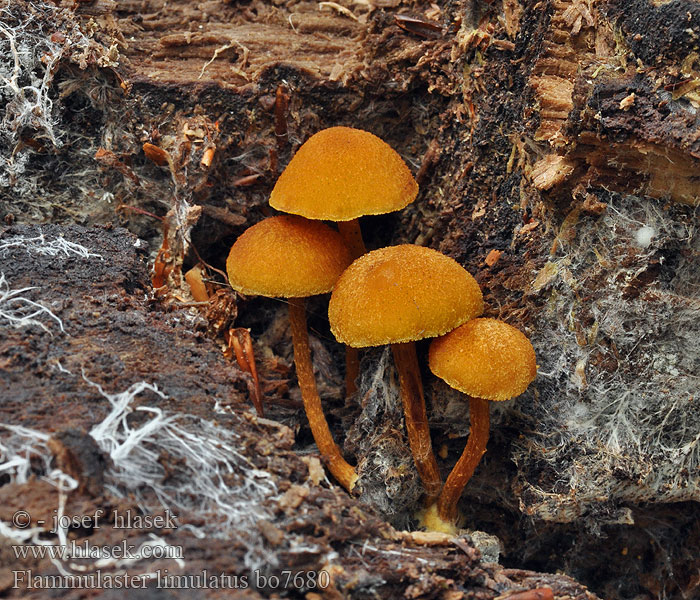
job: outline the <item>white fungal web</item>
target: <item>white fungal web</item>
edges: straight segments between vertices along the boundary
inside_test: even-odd
[[[418,505],[423,489],[414,467],[412,455],[402,424],[404,418],[400,395],[400,389],[391,351],[388,346],[381,348],[368,348],[363,352],[358,397],[363,409],[348,428],[346,442],[359,447],[361,457],[358,469],[362,474],[362,501],[371,506],[396,528],[403,529],[410,527],[413,508]]]
[[[276,567],[276,556],[267,554],[256,532],[257,520],[275,518],[267,507],[279,493],[269,474],[256,468],[240,451],[240,436],[209,421],[192,416],[169,413],[155,406],[133,406],[135,399],[145,393],[154,394],[160,401],[167,398],[156,385],[141,381],[120,393],[110,394],[83,374],[83,379],[110,403],[113,410],[89,432],[100,448],[111,457],[113,467],[106,473],[105,488],[116,497],[135,499],[145,513],[166,508],[179,517],[179,528],[198,538],[232,538],[248,547],[243,562],[251,570]],[[59,489],[57,517],[64,514],[66,493],[77,486],[77,482],[61,471],[52,468],[47,434],[19,426],[0,424],[0,476],[20,484],[27,482],[31,474],[47,473],[41,477]],[[158,536],[152,535],[129,557],[102,558],[92,563],[75,563],[69,555],[50,556],[62,575],[108,567],[124,567],[138,561],[144,545],[175,549]],[[22,528],[0,521],[0,534],[20,544],[56,544],[56,540],[46,540],[38,536],[47,532],[45,527]],[[68,547],[65,527],[56,532],[59,546]],[[185,563],[177,553],[163,552],[162,556],[171,557],[182,567]],[[72,375],[67,369],[57,364],[59,372]],[[199,524],[182,523],[192,517]],[[143,574],[154,578],[156,573]]]
[[[23,30],[30,28],[34,20],[33,16],[28,16],[27,20],[15,29],[0,20],[0,47],[3,51],[3,60],[0,64],[0,96],[6,100],[3,122],[3,132],[10,131],[16,134],[28,127],[42,132],[55,145],[61,144],[54,131],[53,103],[50,86],[54,66],[63,55],[61,44],[51,42],[48,38],[42,39],[36,37],[28,39],[20,35]],[[1,10],[0,14],[6,17],[10,16],[7,10]]]
[[[560,240],[558,251],[535,277],[532,290],[547,300],[531,338],[539,362],[537,382],[517,402],[517,409],[532,419],[535,434],[527,436],[515,455],[520,464],[549,464],[557,479],[547,487],[526,480],[523,484],[540,503],[528,501],[528,511],[548,520],[571,521],[602,502],[614,506],[626,502],[700,500],[700,414],[695,407],[700,383],[700,272],[697,268],[700,245],[692,209],[673,207],[667,210],[652,199],[612,196],[603,217],[581,217],[575,226],[575,236]],[[624,510],[613,512],[612,522],[627,522],[630,517]]]
[[[167,549],[176,550],[157,535],[149,534],[149,539],[130,552],[132,556],[101,558],[97,561],[76,563],[72,559],[66,524],[63,520],[68,493],[79,485],[72,477],[51,466],[52,456],[47,444],[49,435],[20,426],[0,424],[0,477],[7,477],[11,483],[27,484],[31,475],[40,474],[41,480],[46,481],[57,489],[57,509],[47,526],[27,526],[30,516],[29,512],[21,510],[14,512],[12,524],[0,521],[0,535],[14,542],[13,550],[22,556],[22,551],[26,552],[25,556],[39,556],[49,558],[62,576],[70,577],[75,574],[109,566],[122,567],[137,561],[146,546],[158,546],[164,549],[162,556],[177,555],[171,551],[169,555]],[[52,538],[47,539],[46,534],[50,528],[58,540]],[[181,559],[177,559],[178,565],[185,565]],[[32,546],[34,551],[28,551],[27,546]],[[156,574],[144,574],[147,578]]]
[[[12,289],[9,284],[4,273],[0,272],[0,332],[3,326],[10,326],[17,328],[36,326],[53,336],[53,334],[46,323],[52,321],[57,324],[61,332],[66,333],[61,319],[47,307],[26,297],[26,293],[40,288],[34,287],[28,287],[17,289]]]
[[[265,554],[255,531],[257,520],[274,518],[266,506],[278,491],[269,473],[258,469],[240,451],[240,436],[234,431],[220,427],[209,421],[189,415],[173,414],[152,406],[131,406],[136,396],[148,391],[163,399],[167,397],[154,385],[142,381],[117,394],[109,394],[82,374],[85,381],[99,391],[111,404],[112,410],[90,433],[97,443],[112,458],[113,465],[106,488],[118,497],[134,496],[146,511],[153,505],[170,509],[177,515],[193,514],[203,518],[201,526],[184,525],[197,537],[229,538],[235,532],[236,539],[247,546],[245,564],[253,570],[269,564],[273,558]],[[129,416],[140,413],[146,418],[133,425]],[[166,473],[164,461],[173,467]]]
[[[0,10],[0,144],[14,147],[14,152],[0,155],[0,186],[12,185],[12,179],[23,173],[28,153],[18,145],[22,133],[31,130],[33,139],[46,141],[56,148],[62,144],[61,136],[57,129],[56,92],[53,86],[53,78],[60,62],[87,51],[89,40],[80,30],[77,24],[72,25],[57,36],[53,36],[50,27],[59,27],[62,22],[60,8],[47,3],[35,3],[30,11],[16,6],[11,2],[1,2]]]
[[[109,71],[98,67],[114,66],[118,57],[117,41],[108,49],[93,35],[99,28],[93,21],[82,19],[59,2],[0,0],[0,203],[7,212],[22,216],[25,221],[46,222],[58,219],[91,222],[108,220],[114,211],[113,196],[131,192],[112,182],[105,184],[103,168],[94,159],[96,149],[116,150],[115,145],[130,145],[132,134],[126,130],[128,120],[120,117],[127,108],[114,99],[123,92]],[[92,126],[86,134],[86,118]]]
[[[77,487],[77,482],[67,474],[51,467],[51,454],[47,445],[50,436],[24,427],[0,423],[0,457],[0,478],[8,478],[11,483],[24,484],[28,482],[30,475],[40,472],[42,480],[57,488],[58,494],[56,516],[59,522],[64,513],[67,493]],[[39,537],[47,532],[43,526],[26,527],[30,514],[17,511],[13,517],[14,522],[9,524],[0,520],[0,535],[17,544],[39,546],[53,546],[53,542]],[[63,562],[51,553],[46,555],[63,575],[69,574]],[[68,547],[67,528],[59,526],[56,533],[60,545]]]
[[[101,255],[92,251],[83,245],[72,242],[60,235],[53,239],[47,239],[42,231],[39,235],[32,237],[21,235],[12,236],[0,240],[0,256],[6,256],[9,251],[18,248],[30,253],[54,257],[62,256],[68,258],[72,256],[83,258],[95,258],[104,259]]]
[[[4,273],[0,271],[0,327],[7,326],[18,328],[37,326],[49,334],[54,335],[46,323],[57,325],[62,333],[66,333],[62,320],[47,307],[42,304],[27,297],[27,293],[40,288],[33,286],[16,289],[12,289]],[[35,236],[16,235],[0,239],[0,257],[5,257],[11,251],[19,249],[31,254],[37,254],[43,256],[71,258],[76,257],[86,259],[93,258],[104,259],[101,255],[92,251],[84,246],[66,239],[60,235],[50,240],[41,232]]]

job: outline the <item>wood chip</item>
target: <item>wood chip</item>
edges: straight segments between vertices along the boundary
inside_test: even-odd
[[[628,110],[634,105],[635,101],[635,94],[631,93],[622,100],[620,101],[619,106],[621,110]]]
[[[502,254],[502,251],[494,249],[492,249],[488,254],[485,259],[485,263],[489,268],[496,264]]]
[[[307,487],[296,485],[292,485],[285,493],[279,501],[279,507],[283,509],[286,512],[288,508],[294,510],[299,507],[304,500],[308,496],[310,489]]]
[[[530,174],[535,187],[540,190],[548,190],[555,186],[560,184],[566,180],[574,171],[576,163],[566,157],[555,154],[550,154],[535,163]]]
[[[308,466],[309,474],[308,479],[312,484],[317,486],[327,478],[323,466],[318,458],[314,456],[303,456],[302,459]]]

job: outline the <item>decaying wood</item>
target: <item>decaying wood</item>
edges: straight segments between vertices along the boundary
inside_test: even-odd
[[[123,373],[147,376],[168,391],[167,408],[238,426],[257,467],[272,473],[283,494],[273,516],[260,526],[266,548],[286,561],[320,569],[334,551],[341,557],[328,567],[339,595],[423,597],[505,597],[553,587],[555,597],[584,597],[580,587],[532,572],[491,570],[458,545],[448,548],[416,532],[397,538],[373,511],[400,529],[410,527],[422,492],[411,466],[399,413],[393,412],[391,363],[379,351],[365,353],[358,396],[345,403],[342,396],[342,360],[327,329],[322,298],[310,307],[314,366],[333,433],[361,468],[361,503],[328,487],[293,451],[314,451],[299,410],[283,306],[233,294],[222,275],[225,256],[237,234],[270,213],[267,199],[276,179],[300,144],[323,126],[348,125],[371,130],[396,148],[420,181],[421,195],[406,210],[362,223],[370,248],[407,241],[439,248],[473,272],[484,291],[488,314],[524,329],[536,346],[541,373],[527,394],[493,415],[494,433],[485,459],[465,492],[461,507],[469,523],[500,537],[505,563],[573,574],[603,597],[691,597],[697,593],[699,489],[693,395],[682,382],[692,382],[697,329],[696,208],[699,203],[700,7],[694,0],[466,0],[419,5],[401,0],[314,2],[143,0],[75,2],[0,0],[3,84],[0,100],[0,215],[6,223],[123,224],[144,240],[160,291],[153,301],[145,275],[130,275],[133,237],[110,237],[116,267],[79,275],[77,309],[64,298],[55,310],[86,330],[53,346],[41,333],[0,338],[7,418],[43,431],[76,427],[83,432],[104,417],[108,403],[78,375],[87,364],[86,376],[116,392],[135,382]],[[426,399],[439,466],[446,476],[465,444],[467,406],[426,375]],[[243,415],[249,380],[220,356],[223,332],[239,326],[250,329],[269,423],[215,412],[215,405]],[[186,539],[194,571],[207,564],[236,572],[246,551],[244,545]],[[200,317],[182,312],[191,299],[181,273],[198,263],[207,265],[210,304]],[[60,433],[50,444],[57,463],[78,477],[73,433]],[[2,495],[53,509],[42,483],[0,488]],[[1,267],[11,284],[50,287],[52,273],[40,268],[35,279],[18,280],[0,254]],[[46,77],[48,89],[26,113],[16,98],[35,99],[27,86]],[[80,507],[111,506],[115,499],[83,498]],[[167,474],[178,468],[162,457]]]
[[[664,198],[695,205],[700,203],[700,186],[695,175],[700,165],[700,148],[697,137],[687,126],[694,124],[699,98],[695,94],[697,75],[696,55],[689,46],[683,62],[645,66],[630,59],[628,51],[615,34],[613,23],[605,18],[629,13],[629,4],[612,2],[595,4],[584,0],[564,0],[553,3],[553,11],[543,44],[543,51],[534,66],[529,79],[539,106],[540,124],[534,139],[548,142],[552,150],[581,166],[581,173],[573,184],[583,181],[588,185],[605,185],[624,192],[645,194],[657,198]],[[685,35],[691,36],[698,8],[691,3],[676,3],[677,16],[684,14],[690,25]],[[639,10],[646,10],[643,21],[652,24],[660,11],[650,3],[636,3]],[[634,43],[650,33],[641,29],[629,36]],[[669,112],[668,102],[686,97],[687,103],[676,103],[674,112]],[[680,4],[687,4],[688,11],[684,11]],[[659,32],[651,32],[657,40]]]
[[[165,311],[151,301],[146,261],[135,246],[136,238],[124,230],[16,226],[0,232],[0,245],[21,239],[67,240],[89,251],[91,255],[42,256],[29,242],[4,250],[5,275],[14,287],[23,287],[39,278],[46,291],[25,293],[51,306],[61,305],[62,331],[54,324],[4,330],[0,339],[2,460],[8,460],[15,445],[35,456],[27,480],[0,485],[0,519],[9,524],[3,531],[0,589],[5,597],[44,597],[60,576],[101,573],[103,579],[126,571],[134,577],[145,574],[237,577],[238,584],[220,589],[191,583],[169,588],[171,597],[267,597],[274,592],[293,597],[313,593],[325,598],[366,598],[369,590],[381,597],[413,597],[426,594],[454,598],[491,598],[547,585],[559,597],[592,600],[596,597],[569,577],[520,571],[508,574],[498,565],[485,563],[469,538],[399,531],[382,521],[370,508],[329,483],[317,458],[294,453],[294,433],[282,423],[254,416],[246,395],[244,377],[205,335],[206,322],[188,309],[171,308]],[[159,447],[153,416],[161,412],[183,436],[188,419],[196,418],[191,436],[221,435],[218,444],[233,443],[230,451],[244,458],[225,467],[212,462],[212,486],[228,485],[235,496],[229,508],[206,504],[207,495],[188,509],[176,502],[169,505],[175,520],[163,526],[134,524],[148,510],[164,519],[156,488],[179,480],[185,497],[201,494],[187,458],[175,458],[172,447]],[[157,539],[183,552],[180,560],[156,558],[118,562],[87,560],[11,559],[13,547],[39,543],[21,540],[22,522],[16,520],[17,511],[23,511],[47,541],[60,542],[51,532],[54,515],[64,515],[88,525],[70,528],[68,536],[82,546],[139,545]],[[161,395],[150,392],[135,395],[128,404],[128,427],[135,430],[151,421],[151,434],[140,439],[160,474],[151,484],[143,479],[129,492],[123,472],[95,440],[97,426],[107,426],[112,405],[105,394],[123,393],[134,383],[134,376],[154,384]],[[42,476],[43,460],[74,478],[78,485],[61,506],[61,491]],[[253,525],[240,521],[227,524],[225,514],[247,500],[259,504],[260,513]],[[262,492],[254,487],[237,490],[245,474],[242,468],[269,482]],[[87,590],[70,586],[61,597],[82,598]],[[36,579],[34,591],[16,577],[15,571]],[[18,359],[17,347],[33,355],[32,366]],[[262,577],[281,577],[281,584],[261,584]],[[45,445],[36,435],[51,433]],[[120,529],[126,515],[133,524]],[[302,578],[284,580],[290,571]],[[192,439],[185,437],[179,443],[192,446]],[[318,586],[306,584],[309,573]]]

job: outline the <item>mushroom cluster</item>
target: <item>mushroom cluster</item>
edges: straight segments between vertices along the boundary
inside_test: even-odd
[[[316,133],[301,146],[277,181],[271,194],[270,204],[273,208],[293,215],[270,217],[247,229],[234,244],[227,259],[227,274],[232,287],[241,293],[288,298],[296,372],[309,425],[321,455],[331,473],[348,491],[352,490],[358,478],[356,471],[345,459],[331,435],[317,390],[311,361],[303,298],[312,295],[330,292],[339,276],[352,260],[366,253],[358,220],[360,216],[381,214],[401,209],[414,200],[418,191],[418,185],[400,156],[387,144],[369,132],[346,127],[333,127]],[[347,348],[346,393],[351,396],[360,367],[356,349]],[[323,224],[321,220],[338,222],[338,232]]]
[[[301,146],[275,184],[270,199],[271,207],[293,215],[270,217],[247,229],[233,245],[226,264],[231,287],[243,293],[288,298],[296,370],[306,414],[320,454],[334,478],[350,492],[358,480],[357,470],[346,461],[329,430],[314,380],[303,298],[332,291],[329,307],[330,328],[338,341],[346,345],[346,394],[353,394],[359,369],[356,348],[390,344],[400,383],[407,435],[416,468],[425,489],[426,500],[420,523],[428,529],[454,533],[458,519],[457,505],[463,489],[485,453],[489,434],[489,401],[505,400],[522,394],[536,375],[535,354],[529,340],[518,330],[497,319],[479,318],[484,309],[482,293],[475,279],[453,259],[433,249],[407,244],[366,252],[358,220],[360,216],[399,211],[415,199],[419,188],[405,163],[391,147],[371,133],[346,127],[334,127],[317,132]],[[432,445],[415,341],[433,337],[429,351],[429,368],[449,385],[470,396],[470,435],[463,453],[443,485]],[[338,232],[320,221],[337,221]]]
[[[363,347],[391,344],[395,364],[398,372],[407,433],[415,464],[429,499],[434,499],[441,489],[442,483],[432,446],[414,341],[441,335],[482,313],[483,307],[482,294],[474,278],[454,260],[432,249],[414,245],[400,245],[372,251],[354,261],[336,283],[329,305],[329,318],[331,329],[337,340],[353,347]]]

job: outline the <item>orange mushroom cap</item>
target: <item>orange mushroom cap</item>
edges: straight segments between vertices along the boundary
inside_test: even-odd
[[[235,290],[247,294],[271,297],[304,297],[329,292],[342,272],[352,262],[352,255],[338,232],[318,221],[311,221],[295,216],[277,216],[268,218],[247,229],[232,246],[226,265],[230,284]]]
[[[429,248],[413,245],[400,245],[372,251],[356,260],[342,275],[334,288],[329,305],[329,317],[331,329],[338,341],[354,347],[362,347],[407,342],[441,335],[483,312],[482,292],[473,277],[453,259]]]
[[[271,194],[270,205],[275,209],[313,219],[340,221],[348,221],[364,215],[383,214],[401,209],[414,200],[418,192],[418,185],[398,153],[382,140],[369,132],[346,127],[333,127],[317,132],[301,146],[277,181]]]
[[[445,381],[452,387],[474,397],[495,401],[507,400],[523,393],[536,375],[536,360],[534,350],[528,338],[519,330],[499,320],[488,318],[480,318],[469,321],[447,334],[431,342],[429,353],[429,365],[432,372]]]

